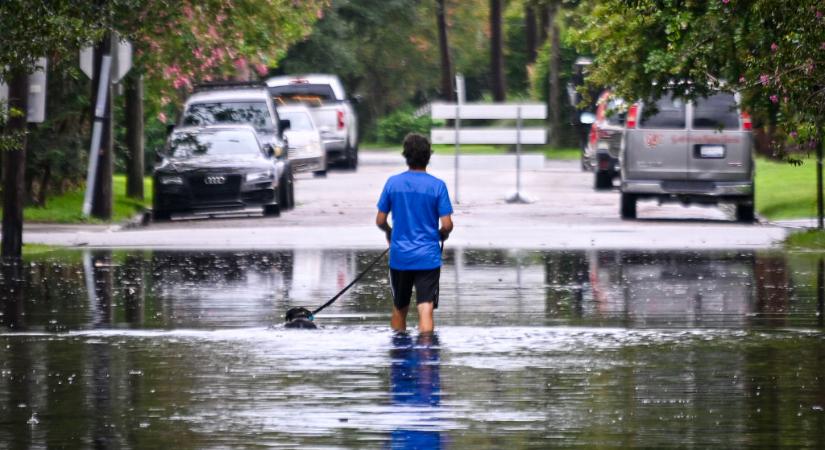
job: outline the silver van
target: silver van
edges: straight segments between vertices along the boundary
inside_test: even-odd
[[[637,103],[629,107],[626,118],[625,141],[620,153],[621,193],[621,217],[625,219],[635,218],[637,201],[643,199],[656,199],[660,202],[671,202],[711,204],[731,203],[736,205],[736,220],[743,222],[754,222],[754,177],[753,144],[750,117],[739,110],[737,94],[717,93],[694,101],[687,101],[667,94],[658,100],[653,108]]]

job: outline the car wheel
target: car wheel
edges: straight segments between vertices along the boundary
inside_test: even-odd
[[[594,188],[597,190],[608,190],[613,188],[612,177],[610,173],[611,172],[598,170],[599,171],[594,172]]]
[[[152,220],[155,222],[167,221],[171,220],[171,213],[170,211],[162,210],[153,210],[152,213]]]
[[[622,193],[621,198],[620,214],[622,219],[635,219],[637,216],[637,200],[636,196],[632,194]]]
[[[276,204],[271,204],[267,205],[264,205],[263,210],[264,217],[265,216],[272,217],[276,217],[280,216],[280,205]]]
[[[295,205],[294,184],[294,179],[290,171],[290,174],[288,186],[288,209],[294,209]]]
[[[736,221],[744,223],[753,223],[755,220],[755,216],[754,205],[751,201],[751,203],[741,203],[736,205]]]

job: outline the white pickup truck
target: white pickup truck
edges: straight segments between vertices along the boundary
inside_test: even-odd
[[[265,81],[276,106],[298,103],[302,103],[308,106],[320,131],[326,152],[328,163],[341,162],[348,168],[355,169],[358,163],[358,135],[357,116],[353,105],[357,100],[347,98],[342,84],[337,76],[325,74],[304,74],[272,77]]]

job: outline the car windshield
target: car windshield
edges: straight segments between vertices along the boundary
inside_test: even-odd
[[[297,83],[283,86],[279,86],[268,88],[276,104],[283,104],[298,103],[307,104],[313,106],[318,106],[326,102],[336,101],[335,95],[330,85],[324,84]]]
[[[739,130],[739,117],[736,100],[733,94],[727,93],[720,93],[704,98],[700,98],[695,102],[693,117],[693,129],[718,129]]]
[[[686,124],[686,108],[684,100],[674,97],[670,94],[666,94],[655,103],[655,106],[644,108],[639,128],[658,129],[684,129]]]
[[[251,157],[261,156],[259,143],[251,130],[228,130],[224,131],[200,131],[175,133],[169,141],[169,155],[174,158],[185,159],[207,155],[212,156]]]
[[[181,123],[185,126],[202,126],[214,124],[249,124],[260,130],[270,129],[274,127],[266,102],[212,102],[196,103],[189,105]]]
[[[297,112],[279,112],[279,115],[282,120],[289,120],[290,122],[289,130],[298,131],[313,131],[313,125],[309,115],[305,112]]]

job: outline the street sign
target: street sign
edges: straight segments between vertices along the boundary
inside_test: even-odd
[[[132,44],[127,40],[122,40],[117,36],[118,47],[112,53],[111,79],[112,83],[116,83],[120,81],[132,67]],[[90,46],[80,50],[80,67],[82,71],[88,78],[93,78],[94,48]]]
[[[39,58],[35,66],[35,70],[29,75],[29,90],[28,99],[27,122],[32,123],[41,123],[45,121],[46,98],[46,84],[47,58]],[[8,88],[7,84],[0,82],[0,116],[5,117],[6,111],[6,105],[8,101]]]

